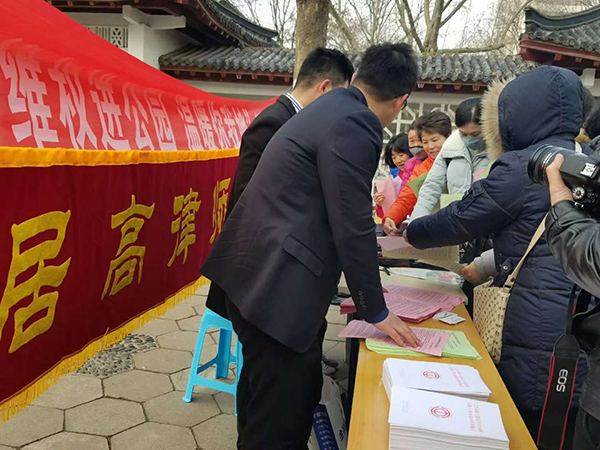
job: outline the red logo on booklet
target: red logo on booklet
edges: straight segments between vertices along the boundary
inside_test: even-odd
[[[440,378],[440,376],[437,372],[433,371],[424,371],[422,374],[425,378],[434,380]]]
[[[431,408],[430,407],[429,413],[430,411],[430,414],[437,418],[446,419],[450,419],[448,418],[452,417],[452,412],[446,408],[441,406],[436,406]]]

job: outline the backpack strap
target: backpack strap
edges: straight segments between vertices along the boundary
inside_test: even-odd
[[[508,277],[503,287],[509,290],[508,291],[509,293],[512,289],[520,271],[527,257],[531,251],[537,243],[543,234],[545,230],[545,223],[546,217],[545,215],[533,236],[525,253],[514,270]]]

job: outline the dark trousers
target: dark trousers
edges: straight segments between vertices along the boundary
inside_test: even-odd
[[[577,418],[575,432],[575,437],[573,443],[573,450],[600,450],[600,421],[586,412],[582,409],[580,409]]]
[[[518,409],[534,441],[537,442],[542,412],[540,411],[533,411],[525,409]],[[572,446],[576,425],[576,419],[579,409],[577,408],[570,408],[565,436],[563,450],[574,450],[577,448]]]
[[[238,309],[227,299],[227,312],[242,345],[244,360],[237,391],[238,429],[238,450],[306,450],[311,430],[313,411],[320,401],[323,382],[321,366],[323,331],[305,353],[298,353],[285,346],[260,330],[244,319]]]

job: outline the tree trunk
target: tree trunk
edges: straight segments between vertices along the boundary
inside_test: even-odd
[[[318,47],[326,45],[327,39],[327,31],[329,15],[329,0],[296,0],[297,9],[295,59],[294,78],[296,78],[302,63],[310,51]]]

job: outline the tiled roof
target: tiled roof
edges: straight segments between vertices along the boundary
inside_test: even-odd
[[[292,74],[294,65],[294,53],[280,48],[250,48],[216,47],[209,48],[190,45],[160,57],[160,64],[162,69],[213,70],[239,71],[250,72],[264,72],[276,74]],[[420,79],[424,81],[441,81],[487,83],[496,78],[506,78],[526,72],[535,67],[535,63],[523,60],[520,56],[508,57],[490,53],[474,55],[451,55],[419,56],[418,61],[420,72]],[[352,60],[356,67],[360,61],[360,56],[352,56]]]
[[[228,0],[203,0],[209,9],[216,15],[222,25],[244,39],[245,43],[253,46],[262,47],[273,47],[277,45],[273,40],[278,34],[277,32],[260,26],[250,21],[234,6]]]
[[[574,14],[558,16],[546,16],[534,9],[527,9],[525,22],[526,26],[526,35],[532,40],[537,40],[544,41],[579,50],[596,53],[600,53],[600,6],[599,6]]]

